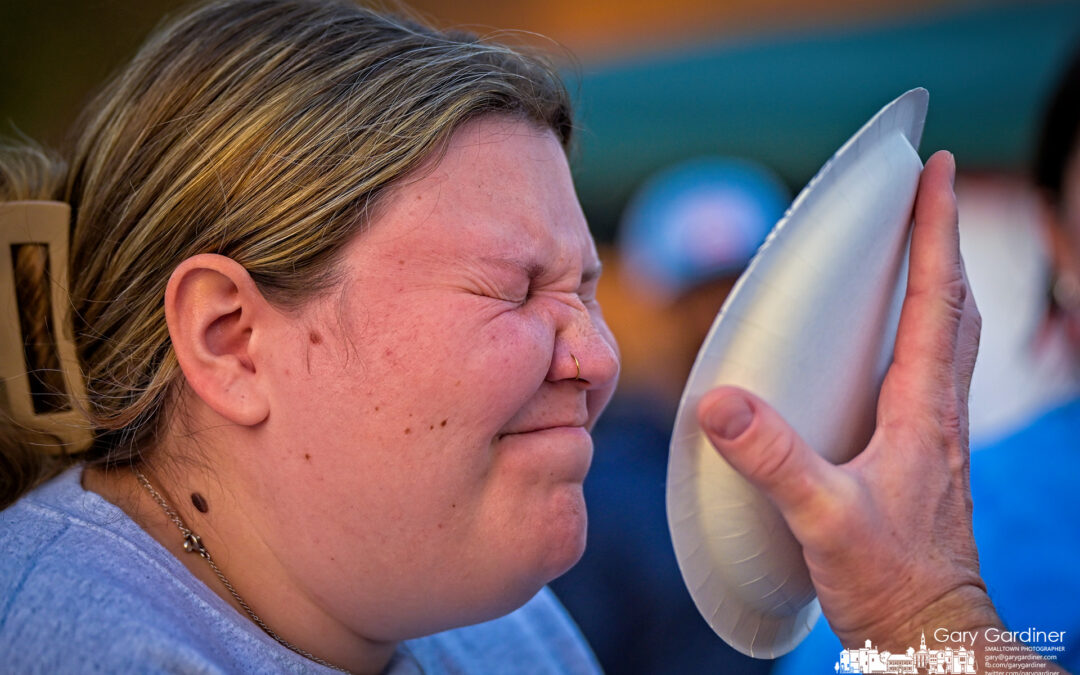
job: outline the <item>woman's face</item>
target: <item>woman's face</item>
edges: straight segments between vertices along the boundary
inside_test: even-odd
[[[1080,142],[1073,148],[1062,179],[1060,204],[1047,206],[1047,231],[1057,287],[1053,290],[1064,315],[1066,333],[1080,350]]]
[[[578,560],[585,544],[586,516],[581,487],[593,454],[588,429],[608,402],[619,374],[617,350],[595,298],[599,260],[573,188],[567,162],[555,135],[520,121],[488,116],[459,129],[439,163],[404,182],[380,208],[372,226],[344,249],[340,289],[283,319],[272,367],[261,373],[274,391],[259,457],[247,458],[265,526],[264,537],[287,543],[276,553],[300,589],[338,619],[371,638],[392,640],[492,618],[516,607]]]
[[[1061,271],[1080,276],[1080,142],[1072,151],[1062,179],[1062,191],[1058,225],[1061,230],[1061,239],[1053,243],[1066,249],[1062,262],[1066,263],[1067,269]]]

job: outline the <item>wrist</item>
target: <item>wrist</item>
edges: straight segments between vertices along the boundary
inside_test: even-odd
[[[926,604],[921,610],[906,617],[895,617],[890,621],[866,627],[859,631],[853,631],[837,635],[845,647],[861,647],[867,639],[893,649],[901,650],[910,645],[918,645],[924,632],[928,637],[936,630],[943,628],[949,632],[957,631],[982,637],[987,628],[1000,628],[1004,626],[984,588],[978,584],[964,584],[953,589]]]

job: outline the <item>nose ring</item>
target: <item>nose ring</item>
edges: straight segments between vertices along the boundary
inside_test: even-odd
[[[581,374],[581,368],[580,363],[577,357],[573,353],[569,353],[574,362],[576,368],[576,372],[575,381],[582,381]]]

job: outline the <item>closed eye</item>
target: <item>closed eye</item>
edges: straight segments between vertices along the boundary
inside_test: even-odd
[[[581,281],[581,286],[583,287],[591,285],[594,287],[598,281],[602,272],[602,264],[597,260],[595,264],[591,265],[583,270]]]
[[[602,269],[601,265],[598,260],[595,265],[586,268],[583,272],[578,292],[579,297],[587,304],[596,302],[596,294]]]

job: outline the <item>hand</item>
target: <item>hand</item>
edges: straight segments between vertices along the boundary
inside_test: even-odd
[[[866,638],[892,649],[904,649],[924,629],[966,630],[1000,624],[981,579],[971,523],[967,397],[978,346],[981,320],[966,278],[959,250],[956,203],[952,188],[956,164],[950,153],[938,152],[925,164],[916,201],[908,284],[892,364],[881,388],[874,436],[864,451],[845,465],[834,466],[814,452],[768,404],[746,391],[724,386],[705,395],[698,409],[699,420],[723,458],[774,501],[800,543],[824,612],[832,628],[845,645],[861,645]]]

